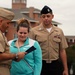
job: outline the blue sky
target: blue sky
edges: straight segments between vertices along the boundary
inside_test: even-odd
[[[54,17],[54,19],[52,20],[54,20],[61,23],[63,25],[59,25],[59,26],[63,31],[65,35],[75,35],[75,0],[62,0],[64,1],[60,0],[39,0],[41,1],[37,0],[27,0],[27,7],[33,7],[37,8],[41,10],[44,5],[47,5],[53,9]],[[12,8],[11,4],[12,4],[11,0],[0,0],[0,7]]]

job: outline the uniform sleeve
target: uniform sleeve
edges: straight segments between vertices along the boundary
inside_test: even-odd
[[[2,41],[1,39],[0,44],[0,52],[4,52],[8,53],[9,51],[9,47],[6,36],[4,40],[6,41]]]
[[[34,61],[35,59],[34,63],[35,62],[34,75],[40,75],[42,67],[42,51],[39,44],[37,43],[39,42],[35,42],[34,46],[36,49],[34,52]]]
[[[5,52],[8,53],[9,53],[10,49],[9,51],[9,46],[6,36],[5,38]]]
[[[0,41],[0,52],[4,52],[4,49]]]
[[[66,38],[64,35],[63,31],[61,31],[61,39],[60,48],[61,50],[67,48],[68,46]]]

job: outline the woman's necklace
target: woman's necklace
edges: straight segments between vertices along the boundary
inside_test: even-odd
[[[17,41],[17,46],[19,53],[20,51],[20,47],[18,39]]]
[[[24,44],[19,42],[21,41],[17,40],[17,47],[20,53],[20,47],[23,46],[23,45]]]

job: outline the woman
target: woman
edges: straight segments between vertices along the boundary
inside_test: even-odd
[[[29,53],[27,53],[21,61],[17,62],[13,60],[11,64],[11,68],[10,71],[11,75],[40,75],[41,71],[42,63],[42,54],[41,49],[37,41],[30,39],[28,36],[29,31],[30,27],[29,25],[30,25],[28,21],[29,20],[23,19],[22,19],[18,21],[17,32],[17,34],[18,38],[13,40],[10,42],[9,41],[10,45],[10,51],[11,53],[26,52],[29,48],[34,47],[35,49],[35,50]],[[18,59],[18,54],[17,57]]]

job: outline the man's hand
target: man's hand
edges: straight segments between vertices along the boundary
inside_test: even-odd
[[[17,62],[24,58],[25,54],[28,54],[25,52],[18,52],[17,55],[15,62],[16,60]]]
[[[63,75],[68,75],[68,70],[64,70],[63,73]]]

